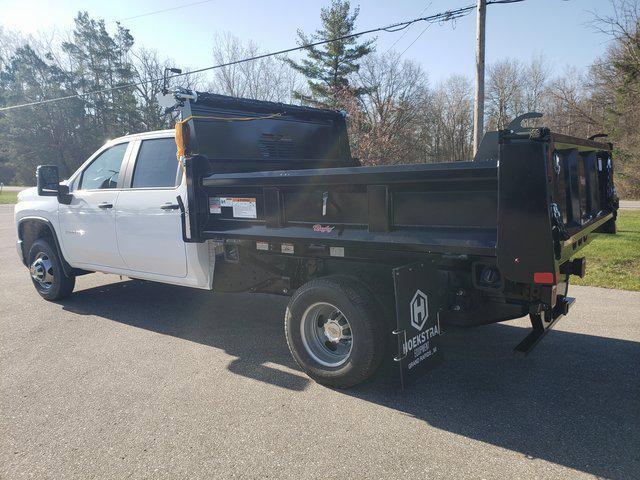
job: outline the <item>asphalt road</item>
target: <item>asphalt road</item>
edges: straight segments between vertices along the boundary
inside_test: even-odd
[[[525,320],[461,331],[447,331],[444,340],[445,362],[402,395],[391,370],[359,388],[340,392],[317,385],[300,372],[288,354],[282,327],[284,299],[262,295],[217,294],[96,274],[79,278],[74,296],[58,304],[40,300],[15,252],[11,206],[0,209],[0,479],[28,478],[170,478],[341,478],[481,478],[485,479],[584,478],[640,479],[640,294],[586,287],[572,289],[578,301],[572,313],[551,332],[528,358],[513,358],[511,350],[527,332]]]
[[[621,200],[620,203],[620,209],[625,210],[640,210],[640,200]]]

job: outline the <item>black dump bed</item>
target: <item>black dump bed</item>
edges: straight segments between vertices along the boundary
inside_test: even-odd
[[[181,110],[182,118],[188,118],[192,154],[186,161],[189,195],[185,226],[185,240],[226,239],[252,241],[270,253],[320,257],[339,252],[342,257],[381,261],[432,254],[494,260],[506,281],[525,284],[559,282],[561,265],[583,248],[595,230],[614,230],[617,203],[612,181],[611,145],[556,134],[544,128],[511,129],[492,134],[494,156],[483,161],[450,163],[362,167],[350,156],[344,116],[338,112],[264,102],[248,101],[199,93],[197,101],[185,100]]]

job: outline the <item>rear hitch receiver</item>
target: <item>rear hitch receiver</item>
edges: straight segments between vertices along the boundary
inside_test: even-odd
[[[560,273],[564,275],[574,275],[583,278],[586,272],[586,261],[585,257],[580,257],[566,262],[560,266]]]
[[[514,354],[525,355],[530,353],[537,344],[562,316],[567,315],[571,306],[575,303],[575,298],[562,296],[558,296],[556,304],[552,309],[545,309],[539,304],[531,308],[529,316],[532,324],[532,330],[514,349]]]

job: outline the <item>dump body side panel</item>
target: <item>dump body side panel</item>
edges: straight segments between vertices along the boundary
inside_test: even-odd
[[[409,165],[312,170],[284,171],[210,175],[202,180],[202,191],[212,206],[204,230],[205,237],[252,236],[265,238],[300,239],[338,244],[360,245],[364,248],[385,246],[390,249],[408,249],[414,251],[465,254],[495,255],[497,197],[497,168],[495,164],[480,165],[468,162],[455,164]],[[233,199],[247,199],[256,204],[254,219],[232,207]]]

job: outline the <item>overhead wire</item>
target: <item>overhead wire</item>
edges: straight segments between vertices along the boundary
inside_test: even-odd
[[[408,27],[401,36],[393,42],[391,46],[387,49],[383,55],[385,55],[394,48],[396,44],[400,42],[406,35],[409,31],[410,31]],[[426,10],[431,6],[433,2],[432,1],[428,3],[418,15],[419,16],[423,15]]]
[[[427,25],[417,36],[400,54],[397,59],[399,59],[415,44],[428,29],[432,26],[434,22],[431,22],[427,24]],[[508,3],[524,1],[522,0],[506,0],[504,3]],[[502,3],[504,2],[500,1],[495,2],[496,3]]]
[[[424,22],[434,23],[451,21],[466,16],[476,9],[476,4],[463,7],[405,21],[400,22],[382,27],[378,27],[325,40],[321,40],[255,56],[184,72],[142,81],[119,85],[112,87],[31,102],[15,105],[0,107],[0,112],[21,108],[48,104],[60,101],[113,92],[146,84],[179,77],[231,66],[274,56],[280,56],[297,51],[311,49],[318,46],[338,41],[345,40],[381,31],[390,32],[402,30],[415,23]],[[486,3],[509,3],[518,2],[524,0],[496,0]]]
[[[417,41],[429,28],[433,24],[429,23],[418,35],[400,54],[398,58],[401,58],[407,50],[409,50]]]
[[[106,22],[107,24],[118,23],[124,22],[157,14],[164,13],[176,10],[199,5],[212,2],[214,0],[201,0],[201,1],[180,5],[163,9],[145,13],[136,15],[129,17],[119,19]]]

